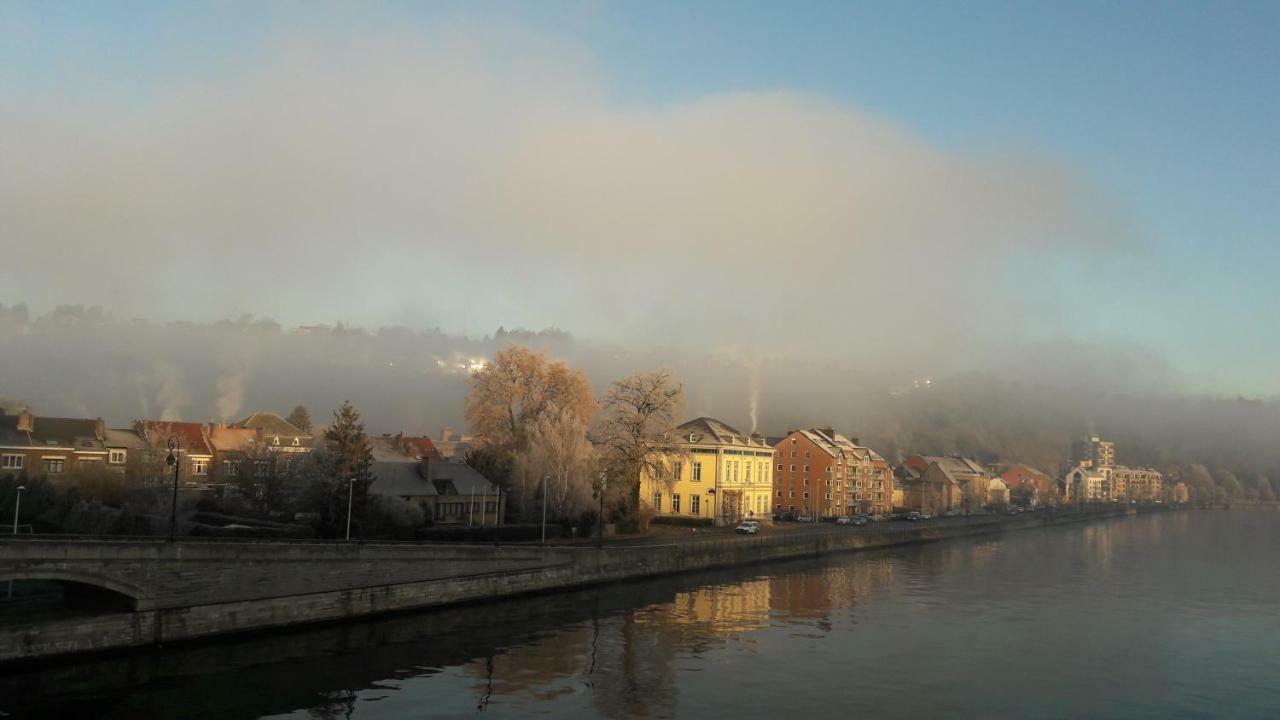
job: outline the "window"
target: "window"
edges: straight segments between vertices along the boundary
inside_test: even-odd
[[[109,464],[124,464],[126,461],[126,451],[124,450],[113,449],[109,451]]]
[[[780,490],[776,492],[778,498],[781,498],[782,496],[782,491]]]
[[[681,478],[682,472],[682,462],[676,461],[673,466],[673,475],[677,480]]]
[[[702,462],[694,462],[692,465],[692,481],[696,482],[700,482],[702,478]]]
[[[809,473],[810,471],[810,465],[806,465],[808,464],[804,465],[804,471],[805,473]]]
[[[238,472],[239,460],[224,460],[224,464],[223,471],[226,476],[235,476]]]
[[[810,459],[811,455],[810,451],[806,451],[805,454],[805,459]]]
[[[809,497],[809,491],[808,493],[807,491],[803,493],[803,497],[804,499],[808,499]]]
[[[794,498],[795,496],[795,492],[794,490],[790,490],[789,493],[789,498]]]
[[[797,458],[796,457],[796,451],[793,449],[790,454],[790,457],[793,459]]]
[[[296,437],[292,439],[292,446],[297,447],[301,446],[300,445],[300,438]]]
[[[692,495],[690,505],[690,514],[696,516],[700,514],[700,495]]]
[[[745,466],[745,481],[750,484],[752,475],[752,463],[746,461]]]
[[[826,493],[825,495],[825,499],[827,500],[831,500],[833,498],[832,497],[831,493]]]
[[[777,470],[778,472],[782,472],[784,468],[783,464],[779,463],[777,466]]]
[[[24,456],[19,454],[5,454],[0,459],[0,469],[19,470],[24,467]]]
[[[44,458],[44,472],[48,474],[59,474],[63,472],[65,460],[62,458]]]
[[[197,475],[208,475],[209,461],[210,460],[202,458],[198,459],[192,458],[192,474]]]
[[[260,461],[255,461],[254,466],[255,476],[259,478],[266,478],[269,474],[269,461],[258,460]]]
[[[655,510],[660,512],[662,505],[662,495],[660,492],[654,494],[652,500],[652,505]]]
[[[680,510],[680,502],[681,496],[678,494],[672,494],[671,511],[673,513],[678,513]]]
[[[279,437],[273,437],[273,440],[272,445],[274,446],[278,446],[280,445],[280,441]]]
[[[796,466],[795,464],[791,464],[790,466],[790,470],[791,472],[795,472],[796,470]]]

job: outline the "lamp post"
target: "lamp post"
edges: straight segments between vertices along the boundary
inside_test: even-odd
[[[352,515],[353,495],[354,485],[356,481],[355,477],[354,478],[349,479],[349,486],[348,509],[346,525],[346,540],[349,541],[351,536],[351,523]]]
[[[25,490],[25,486],[19,485],[16,489],[17,493],[15,507],[13,526],[13,534],[18,535],[19,512],[22,492]]]
[[[172,495],[170,531],[168,540],[173,543],[176,539],[176,508],[180,466],[180,441],[177,435],[171,435],[167,441],[169,452],[166,463],[174,468],[174,479]]]
[[[547,492],[550,476],[544,476],[542,491],[542,507],[541,530],[541,543],[545,545],[546,539],[546,523],[547,501]]]
[[[602,548],[603,544],[603,512],[604,496],[607,486],[607,475],[602,472],[596,485],[599,503],[599,507],[597,521],[597,546]]]

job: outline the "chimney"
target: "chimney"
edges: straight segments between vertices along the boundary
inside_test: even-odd
[[[106,441],[105,424],[101,417],[95,419],[95,437],[101,441]]]
[[[827,437],[834,439],[834,431],[831,426],[819,427],[819,431]]]
[[[34,431],[34,417],[30,411],[30,410],[25,409],[18,415],[17,425],[16,427],[17,431],[30,433]]]
[[[756,442],[762,445],[765,444],[765,439],[763,435],[758,432],[753,432],[751,435],[751,439]]]

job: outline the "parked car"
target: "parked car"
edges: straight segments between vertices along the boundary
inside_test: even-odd
[[[836,518],[835,523],[841,525],[847,525],[852,524],[852,517],[842,515]]]
[[[890,518],[883,514],[874,514],[870,516],[870,521],[878,522],[885,521]]]
[[[905,520],[912,522],[917,522],[923,519],[923,516],[920,512],[912,511],[906,514]]]
[[[760,530],[760,525],[758,521],[753,520],[749,520],[743,522],[736,527],[736,532],[744,534],[757,534]]]
[[[852,522],[855,526],[865,526],[868,522],[868,517],[865,515],[858,515],[853,517]]]
[[[806,514],[801,514],[795,518],[797,522],[808,523],[813,522],[813,518]]]

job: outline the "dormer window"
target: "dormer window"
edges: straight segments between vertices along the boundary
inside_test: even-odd
[[[278,446],[280,445],[280,441],[279,437],[274,437],[273,440],[272,445],[274,446]]]
[[[292,441],[292,446],[297,447],[301,446],[300,445],[300,438],[295,437]]]

